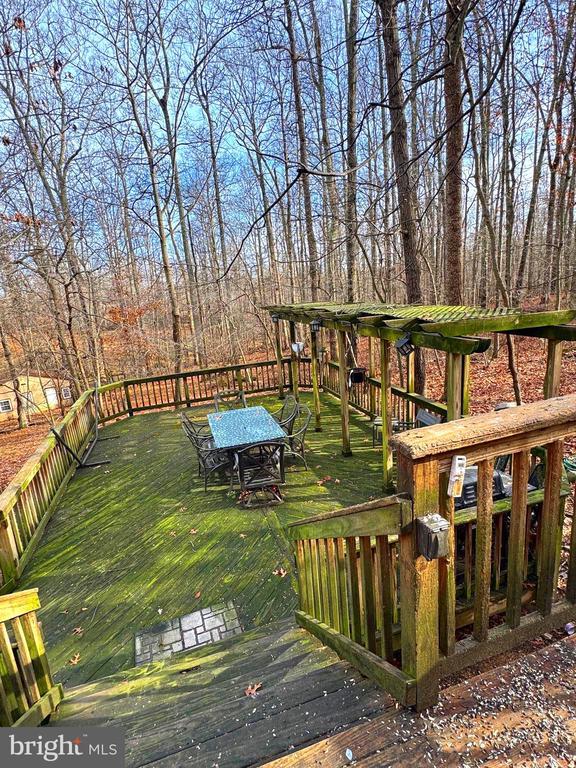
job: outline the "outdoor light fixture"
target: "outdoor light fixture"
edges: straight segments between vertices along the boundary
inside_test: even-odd
[[[322,327],[323,324],[321,319],[317,318],[313,319],[310,323],[310,328],[311,332],[315,333],[319,332]]]
[[[299,358],[302,353],[304,349],[304,342],[300,341],[296,341],[291,344],[291,348],[295,354],[296,354]]]
[[[279,322],[279,315],[277,314],[271,314],[270,316],[273,323],[275,323],[275,324]]]
[[[407,356],[413,352],[415,348],[410,339],[410,334],[406,334],[395,342],[395,346],[402,356]]]

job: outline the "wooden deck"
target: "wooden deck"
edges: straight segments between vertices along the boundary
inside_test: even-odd
[[[124,420],[105,428],[91,459],[110,459],[110,464],[77,472],[47,529],[43,541],[26,570],[21,588],[38,587],[43,607],[40,613],[52,667],[57,681],[74,686],[133,666],[135,632],[222,601],[233,600],[245,630],[293,615],[297,600],[292,581],[290,548],[283,529],[287,522],[380,495],[379,451],[372,449],[369,423],[364,417],[351,415],[353,458],[341,457],[339,404],[329,396],[323,397],[324,432],[309,432],[309,472],[300,463],[287,473],[286,503],[270,509],[241,509],[223,486],[211,486],[206,494],[197,476],[192,448],[182,432],[176,411],[154,412]],[[279,401],[273,397],[250,400],[275,410]],[[272,573],[279,566],[289,571],[284,579]],[[200,417],[207,411],[193,408],[193,415]],[[79,653],[77,664],[69,663]]]
[[[289,619],[177,657],[171,660],[133,669],[69,690],[58,717],[51,724],[58,726],[121,726],[126,736],[127,766],[153,765],[158,766],[191,765],[198,768],[250,766],[305,746],[329,733],[356,725],[388,710],[392,705],[389,697],[303,630],[294,628]],[[245,695],[246,686],[258,683],[263,685],[254,697]]]
[[[245,768],[265,765],[269,768],[343,768],[350,765],[374,768],[409,766],[568,766],[576,763],[576,639],[568,638],[442,692],[439,706],[421,716],[395,705],[391,699],[304,631],[293,628],[288,620],[158,663],[126,671],[67,691],[67,697],[53,726],[121,726],[126,734],[127,766],[166,768],[187,765],[197,768]],[[254,698],[244,694],[248,684],[263,685]]]

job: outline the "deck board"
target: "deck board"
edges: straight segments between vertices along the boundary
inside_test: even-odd
[[[291,615],[296,605],[289,544],[283,530],[288,522],[380,495],[379,451],[372,448],[369,420],[352,413],[351,434],[354,457],[341,457],[339,403],[329,396],[323,396],[323,433],[309,432],[309,472],[300,463],[287,473],[286,503],[267,509],[241,509],[223,486],[211,486],[206,494],[196,472],[192,448],[180,427],[177,411],[152,412],[121,421],[104,428],[101,439],[91,459],[110,458],[110,464],[77,472],[45,532],[43,540],[25,572],[20,588],[38,587],[43,607],[40,615],[56,680],[73,686],[134,665],[134,632],[222,601],[234,600],[244,629],[254,628]],[[250,404],[263,404],[272,410],[278,407],[277,398],[251,398]],[[290,572],[284,579],[272,574],[278,565]],[[192,409],[192,417],[203,417],[207,409]],[[77,652],[81,656],[77,666],[67,663]],[[71,634],[76,626],[84,629],[82,637]]]
[[[213,645],[141,668],[128,670],[69,690],[59,715],[51,724],[58,726],[121,726],[126,733],[127,766],[155,765],[159,768],[186,764],[199,768],[242,768],[307,745],[329,732],[350,727],[393,709],[392,699],[309,635],[286,620]],[[246,686],[257,682],[262,683],[262,688],[254,698],[245,695]]]

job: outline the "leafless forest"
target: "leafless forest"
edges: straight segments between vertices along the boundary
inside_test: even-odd
[[[4,381],[29,372],[69,378],[77,390],[116,374],[137,375],[232,362],[272,354],[271,331],[261,304],[310,300],[332,300],[561,307],[575,302],[576,272],[574,203],[576,147],[576,0],[417,0],[397,3],[390,0],[248,0],[226,3],[221,0],[94,0],[18,3],[8,0],[0,11],[0,332]]]

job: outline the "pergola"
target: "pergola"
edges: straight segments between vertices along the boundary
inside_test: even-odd
[[[285,384],[283,380],[280,321],[288,321],[291,346],[297,339],[296,323],[310,326],[312,378],[316,429],[321,430],[320,385],[318,365],[318,335],[322,328],[335,330],[337,337],[342,433],[342,454],[350,455],[348,380],[346,360],[346,335],[352,333],[369,338],[369,376],[374,376],[375,354],[373,339],[380,340],[382,443],[384,488],[389,489],[392,484],[392,455],[389,443],[392,434],[390,358],[392,345],[400,343],[408,353],[406,357],[406,389],[413,402],[418,402],[418,395],[414,391],[414,347],[438,350],[446,354],[446,401],[448,421],[460,418],[469,413],[469,385],[470,355],[488,350],[491,340],[479,334],[502,333],[547,339],[547,358],[543,397],[548,398],[558,395],[560,377],[563,342],[576,340],[576,326],[568,325],[576,316],[576,310],[530,312],[507,308],[485,309],[477,307],[433,305],[391,305],[368,303],[343,304],[314,302],[299,304],[266,306],[275,326],[276,357],[278,361],[281,393]],[[298,398],[298,354],[291,347],[291,382],[294,395]]]

